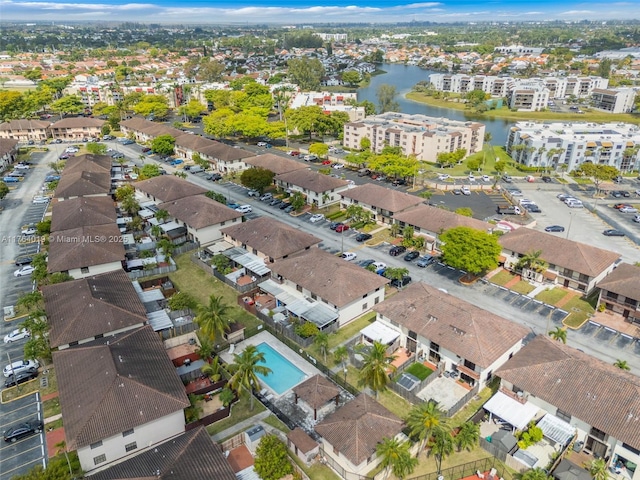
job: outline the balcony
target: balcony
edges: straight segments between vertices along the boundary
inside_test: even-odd
[[[506,388],[501,386],[499,390],[500,392],[522,404],[526,403],[527,401],[528,396],[523,394],[522,392],[517,393],[511,390],[506,389]]]
[[[480,380],[480,374],[469,368],[464,365],[465,364],[459,363],[461,364],[456,365],[456,369],[460,372],[465,374],[470,377],[476,380]]]

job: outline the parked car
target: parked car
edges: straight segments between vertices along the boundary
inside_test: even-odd
[[[398,256],[406,251],[406,247],[400,245],[396,245],[391,248],[389,252],[389,255],[394,256]]]
[[[376,262],[372,259],[367,259],[360,262],[359,263],[360,266],[364,268],[366,268]]]
[[[46,196],[35,196],[32,201],[33,204],[48,204],[50,200],[50,198]]]
[[[604,231],[603,230],[603,235],[608,236],[623,237],[626,235],[625,232],[619,231],[621,230],[612,229],[608,229]]]
[[[37,231],[36,227],[32,226],[26,226],[28,227],[23,227],[21,230],[21,235],[26,235],[28,236],[33,235],[38,232]]]
[[[344,252],[340,257],[348,261],[351,261],[357,258],[357,254],[353,252]]]
[[[632,207],[632,205],[625,203],[617,203],[613,205],[614,210],[615,209],[619,209]]]
[[[513,180],[511,176],[507,175],[503,175],[502,177],[502,181],[504,181],[506,183],[512,183]]]
[[[455,189],[451,191],[453,192],[452,193],[457,196],[462,194],[462,190],[460,189]]]
[[[336,230],[337,227],[343,223],[339,222],[331,222],[329,226],[330,229],[332,230]]]
[[[476,177],[472,174],[469,174],[468,177],[468,181],[470,182],[474,182],[476,181]]]
[[[410,262],[414,260],[420,256],[419,252],[417,251],[409,251],[404,257],[404,261]]]
[[[25,382],[29,381],[38,377],[38,371],[28,371],[24,372],[14,375],[10,375],[5,381],[5,388],[9,388],[13,386],[16,386]]]
[[[35,433],[40,433],[44,427],[44,423],[40,420],[31,420],[26,422],[20,423],[15,425],[4,432],[4,442],[16,442],[17,440]]]
[[[633,207],[626,207],[626,206],[619,209],[617,210],[621,213],[637,213],[638,211],[638,209]]]
[[[448,180],[450,177],[450,175],[448,174],[439,174],[438,176],[438,180],[445,181],[443,180]]]
[[[13,168],[19,170],[29,170],[30,167],[28,165],[21,163],[15,164]]]
[[[507,191],[511,196],[515,197],[519,197],[523,195],[521,190],[512,188],[511,189],[507,189]]]
[[[338,169],[342,169],[344,168],[344,164],[338,163],[334,163],[332,166],[332,168],[337,170]]]
[[[397,186],[402,186],[406,185],[406,180],[401,178],[396,178],[392,183],[392,185]]]
[[[130,145],[135,143],[134,141],[129,139],[126,139],[120,143],[123,145]]]
[[[303,160],[307,162],[313,162],[318,160],[318,158],[317,156],[312,154],[308,154],[303,157]]]
[[[372,235],[367,233],[359,233],[355,238],[356,241],[359,242],[363,242],[368,240],[372,238]]]
[[[488,175],[482,175],[482,177],[481,177],[483,182],[490,182],[491,180],[490,176]]]
[[[392,280],[390,285],[395,288],[399,289],[404,287],[410,283],[412,282],[412,278],[409,276],[403,276],[402,279],[394,279]]]
[[[373,262],[372,264],[375,268],[375,272],[379,274],[383,273],[386,270],[387,266],[384,262]]]
[[[59,175],[47,175],[44,180],[45,182],[49,182],[61,180]]]
[[[15,261],[15,265],[18,266],[28,265],[32,263],[34,257],[26,255],[28,256],[23,256],[17,257]]]
[[[35,269],[32,265],[25,265],[18,269],[18,270],[14,271],[14,277],[18,277],[27,276],[31,275]]]
[[[241,206],[236,208],[235,210],[239,212],[244,214],[252,212],[252,207],[249,205],[243,205]]]
[[[181,159],[175,159],[170,162],[169,161],[169,165],[175,166],[179,165],[183,163],[183,160]]]
[[[535,204],[525,204],[527,205],[523,205],[526,210],[531,213],[540,213],[542,212],[540,208]]]
[[[287,206],[282,210],[286,213],[290,213],[294,210],[294,206],[290,204],[285,202]]]
[[[4,343],[11,343],[25,338],[29,338],[30,335],[28,331],[24,328],[19,328],[21,329],[15,329],[13,330],[4,337]]]
[[[259,197],[260,201],[266,202],[267,201],[271,201],[273,198],[273,194],[268,192]]]
[[[106,141],[110,140],[114,140],[115,138],[115,136],[109,135],[105,135],[101,138]],[[143,148],[143,152],[145,151]]]
[[[277,198],[273,198],[269,203],[270,206],[276,206],[283,202],[282,201],[282,200]]]
[[[278,206],[280,210],[285,210],[290,206],[291,206],[289,202],[282,201],[284,202]]]
[[[332,161],[330,160],[324,160],[320,163],[323,165],[331,165],[332,163]]]
[[[424,268],[433,263],[436,261],[436,257],[431,255],[426,255],[422,257],[416,262],[417,267]]]
[[[311,223],[315,223],[321,221],[325,218],[323,214],[314,214],[309,219]]]
[[[346,231],[349,230],[350,227],[349,226],[344,224],[341,224],[337,226],[335,230],[337,233],[341,233]]]
[[[634,222],[639,223],[640,223],[640,215],[635,215],[633,219]]]
[[[228,202],[227,205],[230,208],[235,209],[240,207],[241,205],[235,202]]]
[[[3,374],[5,378],[13,374],[16,374],[27,371],[35,371],[39,368],[39,363],[35,360],[20,360],[5,366],[3,370]]]
[[[265,147],[269,144],[266,142],[259,142],[258,141],[257,146],[261,147]]]
[[[213,174],[207,176],[206,179],[210,181],[218,181],[222,179],[223,178],[221,174],[217,173],[213,173]]]
[[[551,177],[547,176],[542,176],[541,179],[544,183],[551,183],[552,181]]]
[[[291,150],[287,152],[287,155],[292,156],[299,156],[300,154],[300,152],[298,151]]]
[[[562,226],[558,225],[552,225],[545,228],[545,232],[564,232],[565,230],[566,229]]]
[[[464,185],[461,189],[462,194],[466,196],[467,196],[471,195],[471,191],[470,191],[469,187],[465,186]]]
[[[259,197],[260,195],[260,193],[256,190],[251,189],[247,191],[247,196],[252,197]]]

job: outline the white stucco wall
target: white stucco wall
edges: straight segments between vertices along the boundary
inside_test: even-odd
[[[105,273],[116,271],[122,269],[122,263],[119,261],[103,264],[90,266],[87,273],[82,273],[81,268],[73,269],[68,272],[74,279],[78,279],[93,276],[100,274]]]

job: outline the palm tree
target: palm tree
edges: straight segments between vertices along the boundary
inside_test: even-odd
[[[250,410],[253,410],[253,400],[252,389],[259,386],[259,381],[257,374],[266,376],[273,372],[271,369],[263,365],[258,365],[258,363],[265,363],[264,357],[264,353],[258,351],[254,345],[247,345],[241,354],[234,354],[234,362],[229,368],[232,374],[229,383],[230,387],[240,395],[243,389],[249,393],[250,397]]]
[[[442,461],[454,452],[454,442],[450,430],[443,428],[436,428],[433,433],[432,439],[430,443],[430,453],[434,455],[436,462],[438,475],[441,473]]]
[[[405,421],[410,430],[410,436],[419,439],[421,443],[417,456],[423,450],[436,429],[444,428],[446,424],[444,413],[438,406],[435,401],[431,400],[429,402],[420,404],[413,407]]]
[[[324,363],[326,364],[326,358],[328,347],[329,342],[329,338],[327,334],[323,332],[319,332],[314,339],[314,344],[323,355],[324,359]]]
[[[387,385],[390,381],[388,371],[394,372],[397,368],[390,364],[397,357],[388,355],[386,351],[387,346],[375,340],[372,346],[367,353],[364,354],[363,365],[361,370],[358,385],[368,387],[375,392],[376,399],[380,391],[385,391]]]
[[[206,363],[202,366],[201,371],[202,373],[211,379],[214,383],[220,380],[221,376],[220,370],[221,370],[218,356],[215,356],[211,362],[212,363]]]
[[[68,465],[69,471],[70,476],[73,476],[73,472],[68,454],[65,440],[62,440],[54,445],[57,450],[57,453],[63,452],[65,456]]]
[[[139,203],[137,201],[134,196],[128,196],[124,198],[123,198],[121,204],[122,202],[122,207],[127,213],[132,214],[138,212],[140,209]]]
[[[592,460],[589,464],[588,467],[589,472],[594,480],[608,480],[609,476],[607,463],[604,459],[600,458]]]
[[[235,399],[235,395],[232,390],[228,389],[230,388],[224,387],[226,388],[223,388],[219,395],[219,399],[222,403],[224,407],[228,407],[234,400]]]
[[[564,344],[566,344],[567,340],[567,331],[564,329],[560,327],[556,327],[556,328],[548,333],[554,340],[562,342]]]
[[[460,428],[455,438],[455,442],[458,448],[458,451],[465,449],[470,451],[478,444],[480,435],[480,430],[479,425],[473,422],[469,421],[464,423]]]
[[[547,474],[541,467],[537,467],[527,471],[520,476],[520,480],[547,480],[550,478]]]
[[[390,233],[393,237],[397,237],[401,230],[400,224],[398,223],[393,223],[390,227]]]
[[[539,250],[527,253],[521,257],[515,267],[522,270],[527,269],[539,273],[543,272],[548,266],[547,262],[541,259],[542,250]]]
[[[386,468],[385,475],[385,479],[392,470],[394,475],[401,479],[413,471],[418,462],[417,458],[412,458],[409,449],[409,442],[401,442],[395,438],[385,438],[382,442],[377,445],[376,450],[377,455],[381,457],[381,465]]]
[[[620,369],[625,371],[629,371],[631,369],[627,361],[619,359],[618,358],[614,364],[614,366]]]
[[[159,209],[155,214],[155,218],[159,221],[157,222],[164,223],[169,217],[169,212],[163,209]]]
[[[42,293],[38,290],[29,293],[21,294],[16,303],[16,306],[20,307],[24,307],[29,312],[35,309],[41,310],[44,306]]]
[[[199,305],[197,315],[194,320],[199,325],[201,333],[213,343],[218,339],[223,337],[230,327],[230,323],[227,316],[229,309],[228,305],[224,304],[221,296],[210,295],[208,306]]]

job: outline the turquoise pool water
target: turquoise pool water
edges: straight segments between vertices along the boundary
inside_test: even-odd
[[[305,374],[298,368],[280,354],[267,343],[261,343],[255,348],[260,352],[264,354],[264,363],[266,367],[270,368],[272,372],[267,377],[258,373],[257,375],[260,379],[264,383],[279,395],[301,382],[305,378]]]

